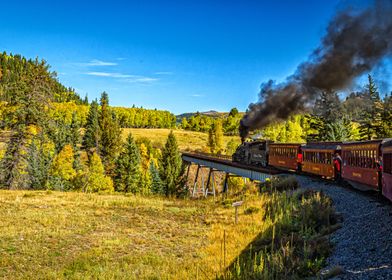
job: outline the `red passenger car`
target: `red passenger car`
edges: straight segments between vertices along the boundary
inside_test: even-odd
[[[297,170],[299,165],[301,161],[301,144],[293,143],[294,144],[282,143],[270,143],[269,146],[269,165],[288,170]]]
[[[392,139],[389,139],[384,142],[382,146],[382,162],[380,166],[382,170],[382,192],[385,197],[392,201]]]
[[[360,189],[370,189],[379,190],[381,186],[381,174],[380,170],[381,146],[384,140],[368,140],[370,141],[365,141],[345,143],[342,146],[342,154],[343,164],[342,177],[352,185]]]
[[[308,173],[318,175],[327,178],[336,178],[336,171],[334,165],[334,157],[336,153],[340,154],[340,142],[321,142],[319,143],[310,143],[302,147],[303,160],[302,165],[302,171]]]

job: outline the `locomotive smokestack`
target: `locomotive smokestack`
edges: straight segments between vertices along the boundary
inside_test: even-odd
[[[321,91],[330,91],[342,89],[349,87],[355,78],[369,71],[383,60],[382,59],[392,53],[392,2],[387,0],[376,0],[368,8],[361,10],[347,9],[338,13],[329,24],[326,35],[321,39],[321,46],[314,50],[307,61],[299,65],[293,75],[286,78],[286,82],[277,85],[271,80],[262,84],[258,103],[249,105],[248,113],[244,116],[240,123],[240,138],[246,138],[251,130],[262,128],[274,121],[285,120],[292,114],[301,112],[310,107]]]

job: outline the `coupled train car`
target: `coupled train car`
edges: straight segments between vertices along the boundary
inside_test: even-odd
[[[360,189],[381,191],[382,195],[392,201],[392,139],[386,139],[382,140],[375,140],[352,142],[317,142],[304,144],[296,143],[274,143],[271,141],[257,141],[245,142],[241,144],[233,155],[232,160],[239,163],[249,165],[257,165],[265,167],[270,166],[280,169],[308,174],[318,175],[324,178],[338,181],[343,180],[355,187]]]

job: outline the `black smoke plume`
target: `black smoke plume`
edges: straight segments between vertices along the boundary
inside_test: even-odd
[[[274,121],[285,120],[292,114],[300,112],[310,107],[321,91],[329,91],[343,89],[349,87],[355,78],[369,71],[383,60],[382,59],[392,53],[392,1],[376,1],[370,6],[362,10],[347,9],[338,13],[329,24],[326,34],[321,41],[321,46],[314,50],[308,61],[300,64],[294,74],[288,77],[284,83],[276,84],[271,80],[261,85],[260,102],[250,105],[247,113],[240,122],[240,135],[242,139],[246,138],[251,130],[262,128]]]

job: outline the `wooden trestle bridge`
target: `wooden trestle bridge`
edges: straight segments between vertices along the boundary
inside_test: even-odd
[[[230,156],[214,155],[199,153],[182,153],[182,158],[187,167],[187,171],[186,175],[188,180],[190,169],[192,165],[197,165],[197,169],[196,174],[191,191],[191,195],[195,197],[201,195],[206,196],[210,194],[216,196],[216,186],[214,174],[216,172],[221,172],[225,173],[225,177],[222,190],[223,193],[227,193],[229,188],[228,181],[229,177],[240,177],[254,181],[264,182],[273,175],[280,173],[280,171],[274,168],[244,165],[232,161]],[[209,170],[207,178],[204,178],[200,171],[204,168]],[[201,178],[201,184],[198,183],[199,175]]]

